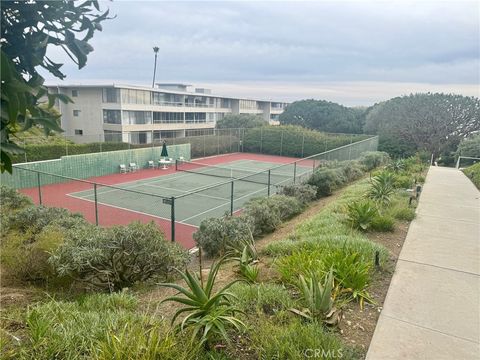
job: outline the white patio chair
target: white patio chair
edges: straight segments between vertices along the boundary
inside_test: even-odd
[[[138,168],[136,164],[137,163],[131,162],[133,163],[129,163],[129,170],[130,172],[134,172],[138,170]]]
[[[148,163],[148,167],[151,168],[155,168],[155,164],[153,160],[149,160]]]
[[[119,165],[120,173],[125,173],[127,172],[127,168],[126,168],[125,164],[121,164]]]

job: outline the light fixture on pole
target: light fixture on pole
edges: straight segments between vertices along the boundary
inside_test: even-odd
[[[153,49],[155,54],[154,67],[153,75],[152,88],[154,88],[155,84],[156,68],[157,61],[157,57],[159,49],[159,47],[155,46]]]

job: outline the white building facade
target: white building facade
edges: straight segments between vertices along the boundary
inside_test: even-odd
[[[288,103],[228,97],[213,95],[209,89],[197,88],[189,92],[190,85],[180,84],[158,84],[153,88],[124,85],[71,85],[49,86],[50,93],[60,93],[68,96],[75,102],[66,104],[57,101],[57,107],[61,114],[61,125],[67,138],[79,143],[102,141],[121,141],[136,144],[148,144],[163,139],[208,134],[213,133],[216,122],[229,114],[249,114],[258,115],[271,124],[278,124],[278,118]]]

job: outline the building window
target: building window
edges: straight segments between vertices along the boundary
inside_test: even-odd
[[[141,90],[127,89],[122,89],[122,101],[123,103],[132,104],[151,104],[150,92],[148,91]]]
[[[153,123],[184,123],[184,113],[182,112],[154,112],[153,115]]]
[[[75,135],[83,135],[83,130],[79,129],[75,129],[75,131],[74,129]]]
[[[257,101],[253,100],[239,100],[239,105],[241,109],[248,109],[253,110],[260,109],[260,105]]]
[[[104,130],[104,141],[107,142],[122,142],[122,132],[120,131],[116,131]]]
[[[74,117],[78,117],[79,116],[81,111],[79,110],[73,110],[73,115]]]
[[[103,113],[103,123],[110,124],[120,124],[122,123],[121,118],[121,111],[119,110],[105,110],[104,108]]]
[[[78,90],[72,90],[71,93],[72,97],[78,97]]]
[[[214,131],[216,131],[212,128],[213,129],[186,129],[185,132],[185,136],[188,137],[201,136],[210,135],[214,135]]]
[[[112,88],[104,88],[102,91],[102,101],[105,103],[119,103],[120,101],[120,89]]]
[[[140,124],[151,124],[152,122],[152,112],[146,111],[123,111],[123,119],[125,124],[135,125]]]
[[[206,121],[206,113],[202,113],[197,112],[193,113],[185,113],[185,117],[186,123],[205,123]]]

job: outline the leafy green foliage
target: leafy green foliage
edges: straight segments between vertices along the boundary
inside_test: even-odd
[[[244,312],[251,314],[252,310],[260,314],[273,315],[280,312],[285,311],[294,306],[294,302],[285,287],[281,285],[270,283],[259,283],[255,284],[237,283],[231,288],[231,292],[235,295],[233,302],[238,308]]]
[[[241,217],[233,216],[225,216],[220,218],[210,218],[202,221],[198,230],[193,236],[198,246],[200,246],[206,255],[210,257],[221,255],[223,255],[231,248],[243,247],[244,244],[249,241],[252,236],[252,226]]]
[[[64,102],[72,102],[69,98],[60,94],[49,94],[47,89],[43,84],[44,80],[37,70],[39,66],[62,80],[65,76],[60,70],[62,64],[56,63],[47,56],[48,45],[61,47],[80,69],[85,66],[88,55],[93,49],[89,43],[95,31],[102,31],[101,22],[108,18],[108,11],[99,14],[99,6],[97,1],[87,1],[80,4],[69,1],[55,1],[46,6],[42,1],[12,2],[2,4],[1,36],[2,40],[1,57],[1,76],[2,80],[1,99],[1,171],[12,171],[11,156],[24,151],[12,139],[22,126],[25,130],[35,125],[43,126],[47,135],[52,131],[62,131],[58,125],[57,120],[48,110],[39,106],[39,100],[43,97],[47,97],[49,109],[57,99]]]
[[[371,229],[375,231],[382,232],[390,232],[394,231],[395,226],[395,222],[393,218],[387,215],[377,215],[373,220],[371,223]]]
[[[243,128],[241,129],[259,127],[264,126],[268,126],[268,122],[263,119],[263,117],[257,115],[241,114],[230,114],[232,115],[227,115],[222,119],[217,121],[216,126],[217,129],[232,128]]]
[[[206,284],[202,284],[199,278],[194,274],[190,273],[188,269],[184,272],[180,272],[181,277],[185,282],[188,287],[183,287],[177,284],[171,283],[163,283],[159,285],[162,286],[172,288],[184,296],[174,296],[166,298],[161,302],[167,302],[169,301],[184,305],[184,306],[176,312],[172,319],[172,325],[177,317],[183,313],[190,313],[181,321],[180,328],[182,331],[189,327],[193,328],[192,342],[200,334],[200,343],[208,343],[215,337],[220,336],[228,342],[229,338],[225,328],[230,326],[239,330],[245,328],[245,324],[235,316],[240,311],[233,306],[231,300],[235,296],[227,290],[238,281],[232,281],[216,292],[213,291],[218,272],[223,260],[213,263],[205,283]]]
[[[361,112],[355,111],[354,110],[335,103],[322,100],[312,100],[303,100],[294,102],[288,105],[287,109],[280,115],[279,120],[282,125],[298,125],[304,127],[321,131],[336,133],[361,133],[363,124],[362,121]]]
[[[370,201],[356,201],[347,205],[347,219],[349,223],[353,228],[358,229],[365,231],[369,229],[378,215],[378,210],[376,206]]]
[[[166,241],[163,234],[154,223],[144,224],[135,222],[125,226],[115,226],[111,228],[100,228],[90,225],[74,228],[68,231],[64,244],[53,253],[49,260],[59,275],[66,275],[99,288],[108,288],[117,291],[130,286],[139,281],[144,281],[156,276],[166,277],[170,275],[174,267],[184,267],[188,261],[188,254],[180,245]]]
[[[16,189],[12,188],[2,185],[0,185],[0,200],[1,208],[0,210],[5,211],[10,210],[8,211],[13,211],[21,209],[28,206],[34,205],[30,198],[20,193]]]
[[[346,180],[341,169],[327,168],[318,168],[307,181],[308,184],[316,187],[317,191],[316,196],[318,198],[331,195],[335,189],[344,184]]]
[[[387,165],[386,169],[395,173],[398,173],[404,170],[405,170],[406,166],[405,161],[404,159],[396,159],[398,160],[394,160],[389,164]]]
[[[463,170],[463,171],[467,177],[469,177],[476,187],[480,189],[480,163],[478,163],[476,164],[471,166]]]
[[[347,182],[351,182],[356,180],[363,176],[364,175],[364,171],[363,167],[360,162],[359,162],[355,160],[350,160],[352,161],[347,161],[341,162],[337,165],[342,172]]]
[[[255,235],[260,235],[269,233],[273,231],[284,221],[289,219],[298,214],[303,210],[304,206],[297,198],[284,195],[276,195],[266,198],[258,198],[248,201],[245,205],[243,216],[249,222],[253,225]]]
[[[293,184],[291,185],[286,185],[281,187],[280,194],[288,196],[297,198],[301,203],[305,205],[312,201],[316,198],[316,189],[314,186],[306,184]]]
[[[364,152],[358,160],[365,168],[368,172],[378,167],[385,165],[389,162],[390,158],[388,154],[384,152],[377,151],[375,152]]]
[[[480,135],[473,135],[461,141],[457,149],[456,153],[456,157],[460,156],[475,157],[480,157]]]
[[[379,134],[381,139],[385,137],[392,139],[399,145],[409,144],[408,152],[401,148],[391,147],[387,150],[393,155],[412,155],[415,150],[426,150],[436,157],[441,154],[455,151],[460,140],[480,129],[480,102],[479,98],[451,94],[428,93],[424,94],[413,94],[406,96],[398,97],[377,104],[368,110],[364,132]]]
[[[251,252],[249,246],[245,246],[239,259],[239,271],[241,275],[247,282],[252,283],[256,283],[259,273],[258,260]]]
[[[262,153],[267,154],[288,156],[301,158],[317,154],[349,144],[353,141],[359,141],[371,137],[367,135],[338,135],[340,134],[331,135],[297,126],[290,126],[275,126],[251,128],[245,130],[244,135],[243,148],[245,152]]]
[[[367,194],[369,198],[379,204],[384,205],[389,203],[395,191],[395,178],[393,174],[389,172],[385,171],[377,175],[371,179],[371,186]]]

